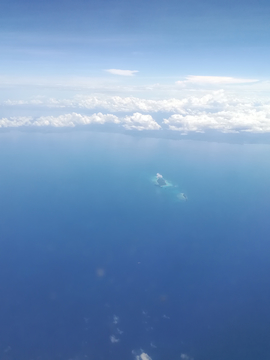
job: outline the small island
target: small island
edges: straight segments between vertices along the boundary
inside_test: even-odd
[[[166,186],[167,184],[165,180],[161,174],[157,173],[157,179],[156,181],[158,186],[163,187],[161,186]]]
[[[155,177],[152,177],[152,181],[156,187],[164,189],[164,190],[158,191],[158,193],[163,193],[163,191],[169,195],[170,194],[176,197],[177,201],[184,202],[188,201],[188,196],[183,192],[179,193],[178,187],[179,186],[175,185],[166,179],[159,173],[157,173]],[[165,189],[170,189],[171,190],[166,190],[166,192]]]

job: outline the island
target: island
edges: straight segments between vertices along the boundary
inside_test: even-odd
[[[165,180],[161,174],[157,173],[156,178],[156,185],[161,187],[166,186],[167,186],[167,184]]]

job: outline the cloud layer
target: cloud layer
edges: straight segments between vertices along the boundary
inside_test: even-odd
[[[36,127],[55,127],[59,128],[64,127],[74,127],[80,125],[98,124],[102,125],[106,123],[110,123],[114,124],[121,125],[128,130],[159,130],[161,127],[152,117],[151,115],[144,115],[139,113],[135,113],[131,116],[127,116],[123,118],[119,118],[115,115],[109,114],[96,113],[90,116],[80,114],[73,112],[73,113],[56,116],[43,116],[35,119],[31,117],[18,117],[4,118],[0,119],[0,128],[10,128],[27,126]]]
[[[270,101],[259,101],[246,98],[239,98],[227,94],[222,90],[208,93],[201,96],[190,96],[179,99],[173,98],[158,100],[145,99],[134,97],[122,97],[118,96],[104,97],[92,96],[58,100],[59,99],[34,100],[30,102],[14,101],[6,101],[4,106],[22,106],[26,104],[34,106],[46,106],[54,112],[54,108],[68,109],[73,108],[78,110],[57,116],[42,116],[37,118],[29,117],[13,117],[0,119],[0,128],[29,126],[38,127],[71,127],[94,124],[113,124],[128,130],[144,131],[159,130],[177,131],[182,134],[187,134],[191,132],[198,132],[202,133],[209,130],[214,130],[225,133],[237,133],[241,132],[258,133],[270,133]],[[90,115],[82,115],[79,110],[89,111],[99,108],[111,113],[98,112]]]

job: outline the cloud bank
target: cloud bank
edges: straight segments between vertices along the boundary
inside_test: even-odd
[[[54,127],[58,128],[65,127],[75,127],[79,125],[83,125],[96,124],[104,125],[106,123],[110,123],[119,125],[123,126],[127,130],[136,130],[140,131],[145,130],[159,130],[161,127],[152,117],[151,115],[144,115],[140,113],[135,113],[131,116],[127,116],[123,118],[119,118],[115,115],[111,114],[105,114],[99,113],[88,116],[76,113],[71,113],[58,116],[43,116],[35,119],[31,117],[18,117],[4,118],[0,119],[0,128],[11,128],[27,126],[32,127]]]
[[[226,133],[270,133],[270,101],[260,101],[248,98],[238,98],[228,94],[223,89],[198,96],[190,96],[178,99],[174,98],[156,100],[133,97],[122,97],[118,96],[106,97],[91,96],[85,97],[76,97],[72,99],[52,99],[42,100],[41,106],[47,106],[53,112],[55,108],[74,108],[78,111],[69,112],[58,116],[24,117],[20,116],[0,119],[0,128],[29,127],[72,127],[95,124],[111,124],[130,131],[150,131],[159,130],[176,131],[183,135],[194,132],[202,133],[211,130]],[[111,113],[98,112],[90,115],[81,114],[80,109],[88,111],[101,108]],[[1,106],[23,106],[20,101],[7,101]],[[41,105],[34,100],[34,107]]]
[[[51,98],[42,100],[38,99],[38,100],[33,99],[29,101],[15,100],[8,100],[2,103],[3,106],[21,106],[25,105],[40,106],[44,106],[50,108],[74,108],[91,110],[102,109],[112,112],[133,112],[156,113],[160,112],[177,113],[185,113],[193,111],[201,111],[206,110],[213,111],[221,110],[230,107],[238,106],[240,104],[250,103],[250,100],[238,99],[232,96],[226,94],[223,90],[210,92],[201,96],[191,96],[180,98],[173,98],[158,100],[146,99],[135,97],[128,97],[112,96],[108,97],[96,96],[79,96],[69,99],[59,99]]]

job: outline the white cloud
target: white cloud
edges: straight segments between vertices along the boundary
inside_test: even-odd
[[[83,115],[76,113],[67,114],[61,115],[57,117],[51,116],[44,116],[39,118],[33,122],[32,126],[42,126],[65,127],[74,127],[77,125],[83,125],[95,123],[99,124],[103,124],[109,122],[115,123],[119,125],[120,121],[117,116],[110,114],[104,114],[100,113],[94,114],[90,116]]]
[[[125,124],[123,125],[125,129],[132,130],[140,130],[138,131],[145,130],[159,130],[161,127],[152,117],[151,115],[144,115],[140,113],[135,113],[131,116],[126,116],[124,119]]]
[[[120,342],[120,339],[117,338],[113,335],[110,336],[110,340],[112,343],[116,343]]]
[[[211,109],[215,110],[222,109],[226,106],[235,104],[240,101],[232,96],[226,95],[223,90],[210,92],[202,96],[191,96],[180,98],[173,98],[158,100],[145,99],[134,97],[126,97],[114,96],[110,97],[86,96],[77,96],[72,99],[48,99],[43,101],[41,105],[49,107],[65,108],[66,107],[89,109],[103,108],[108,111],[115,112],[145,112],[143,113],[152,112],[166,112],[186,114],[193,110],[200,110]],[[7,100],[3,105],[20,105],[20,101],[13,101]],[[23,104],[33,104],[33,100],[30,101]]]
[[[152,359],[147,353],[143,352],[141,354],[136,356],[136,360],[152,360]]]
[[[259,81],[256,79],[252,79],[236,78],[232,77],[214,76],[197,76],[191,75],[184,78],[186,79],[182,81],[178,81],[175,83],[179,85],[188,84],[204,84],[217,85],[236,84],[240,84],[253,83]]]
[[[109,123],[121,126],[128,130],[138,130],[136,131],[167,129],[174,131],[178,131],[182,134],[186,134],[190,132],[204,132],[208,130],[214,130],[225,133],[234,132],[239,132],[266,133],[270,132],[270,101],[259,101],[255,99],[245,98],[241,98],[228,94],[224,90],[220,90],[207,93],[201,96],[190,96],[178,99],[174,98],[169,99],[157,100],[142,99],[134,97],[121,97],[117,96],[111,97],[79,97],[69,100],[62,100],[50,99],[47,103],[54,104],[53,106],[61,107],[70,106],[91,109],[103,107],[111,112],[106,114],[99,112],[89,115],[84,115],[77,112],[72,112],[56,116],[42,116],[37,118],[29,117],[13,117],[0,119],[0,128],[29,126],[38,127],[50,126],[53,127],[72,127],[90,124],[102,124]],[[169,113],[165,117],[162,124],[158,123],[152,116],[154,112],[157,113]],[[135,110],[136,111],[131,115],[116,116],[117,112],[131,113]]]
[[[235,108],[216,112],[208,112],[204,111],[186,115],[179,114],[175,114],[164,120],[164,124],[168,125],[170,130],[179,131],[183,134],[187,134],[189,132],[203,132],[207,130],[216,130],[225,133],[236,132],[244,132],[263,133],[270,132],[270,106],[257,109],[248,107],[244,108],[240,105],[233,107]]]
[[[182,112],[189,108],[208,106],[213,106],[214,104],[227,102],[228,100],[224,93],[224,91],[220,90],[198,97],[192,96],[179,99],[174,98],[159,100],[144,99],[135,97],[122,97],[118,96],[106,97],[89,96],[85,97],[78,97],[71,99],[62,100],[50,99],[47,102],[47,106],[54,107],[76,107],[89,109],[102,108],[114,112],[130,112],[134,111],[149,112]]]
[[[76,113],[71,113],[58,116],[44,116],[34,119],[31,117],[13,117],[9,119],[5,118],[0,119],[0,127],[11,127],[34,126],[41,127],[45,126],[60,127],[74,127],[78,125],[84,125],[96,123],[97,124],[112,123],[117,124],[121,123],[118,117],[112,114],[107,114],[97,113],[90,116],[83,115]]]
[[[32,119],[31,117],[11,117],[10,119],[6,118],[4,118],[0,119],[0,128],[21,127],[22,126],[29,126],[33,123],[31,123]]]
[[[127,76],[133,76],[139,71],[135,70],[130,70],[114,69],[107,69],[106,71],[114,75]]]
[[[113,318],[113,322],[114,324],[118,324],[120,319],[119,318],[118,316],[114,315]]]

